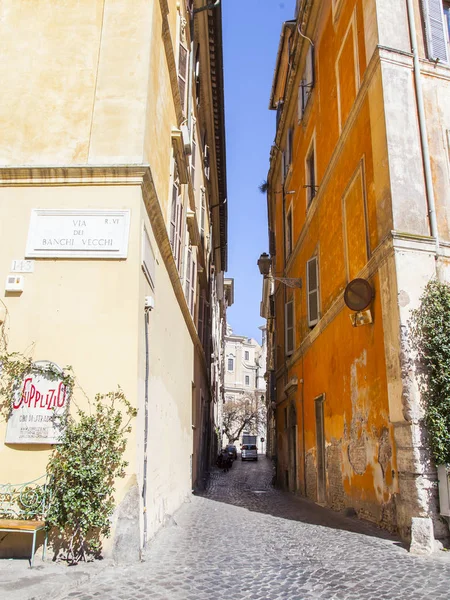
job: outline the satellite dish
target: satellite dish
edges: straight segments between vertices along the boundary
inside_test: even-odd
[[[360,277],[349,282],[344,293],[344,302],[350,309],[359,312],[365,310],[370,304],[373,298],[374,294],[372,287],[368,281]]]

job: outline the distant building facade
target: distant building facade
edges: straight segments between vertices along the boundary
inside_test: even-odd
[[[233,333],[231,328],[228,324],[225,339],[225,365],[224,388],[224,402],[249,401],[254,406],[266,406],[266,383],[264,378],[266,371],[267,348],[265,327],[261,327],[262,335],[262,342],[261,346],[255,339]],[[261,418],[254,429],[248,433],[258,434],[258,452],[264,453],[266,448],[266,424]],[[264,410],[260,410],[261,414],[264,415]],[[240,443],[243,439],[241,434]]]
[[[264,284],[263,314],[268,320],[269,358],[269,391],[280,485],[337,510],[352,507],[362,516],[411,538],[412,518],[432,518],[436,538],[448,537],[447,525],[439,515],[435,465],[430,461],[408,321],[426,283],[435,276],[450,281],[450,51],[449,42],[450,4],[445,0],[298,0],[294,19],[283,24],[269,108],[277,112],[275,142],[271,149],[268,183],[269,238],[271,270]],[[344,290],[353,280],[365,280],[370,290],[365,314],[356,314],[344,303]],[[293,287],[285,277],[300,283]]]

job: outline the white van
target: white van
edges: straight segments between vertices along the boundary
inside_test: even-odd
[[[254,444],[243,444],[241,448],[241,460],[253,460],[257,461],[258,459],[258,455],[257,446]]]

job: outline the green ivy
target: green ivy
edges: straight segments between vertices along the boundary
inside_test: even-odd
[[[58,528],[61,538],[68,542],[67,558],[72,564],[90,556],[98,556],[101,550],[101,537],[109,537],[111,526],[111,518],[114,508],[114,482],[116,477],[124,477],[128,463],[122,460],[126,445],[126,434],[131,431],[130,422],[136,413],[119,387],[118,391],[96,396],[90,414],[78,408],[76,418],[69,415],[61,443],[56,446],[48,464],[47,470],[50,477],[49,490],[50,503],[47,515],[47,525]]]
[[[427,426],[432,454],[436,464],[443,464],[450,463],[450,288],[448,284],[433,280],[427,284],[422,296],[419,308],[413,311],[411,321],[414,344],[424,371],[422,375],[422,397],[425,403],[425,422]]]

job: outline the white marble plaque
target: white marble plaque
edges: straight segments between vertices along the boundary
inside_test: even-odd
[[[26,251],[26,257],[107,258],[118,259],[127,258],[130,220],[130,210],[64,210],[32,209]]]

